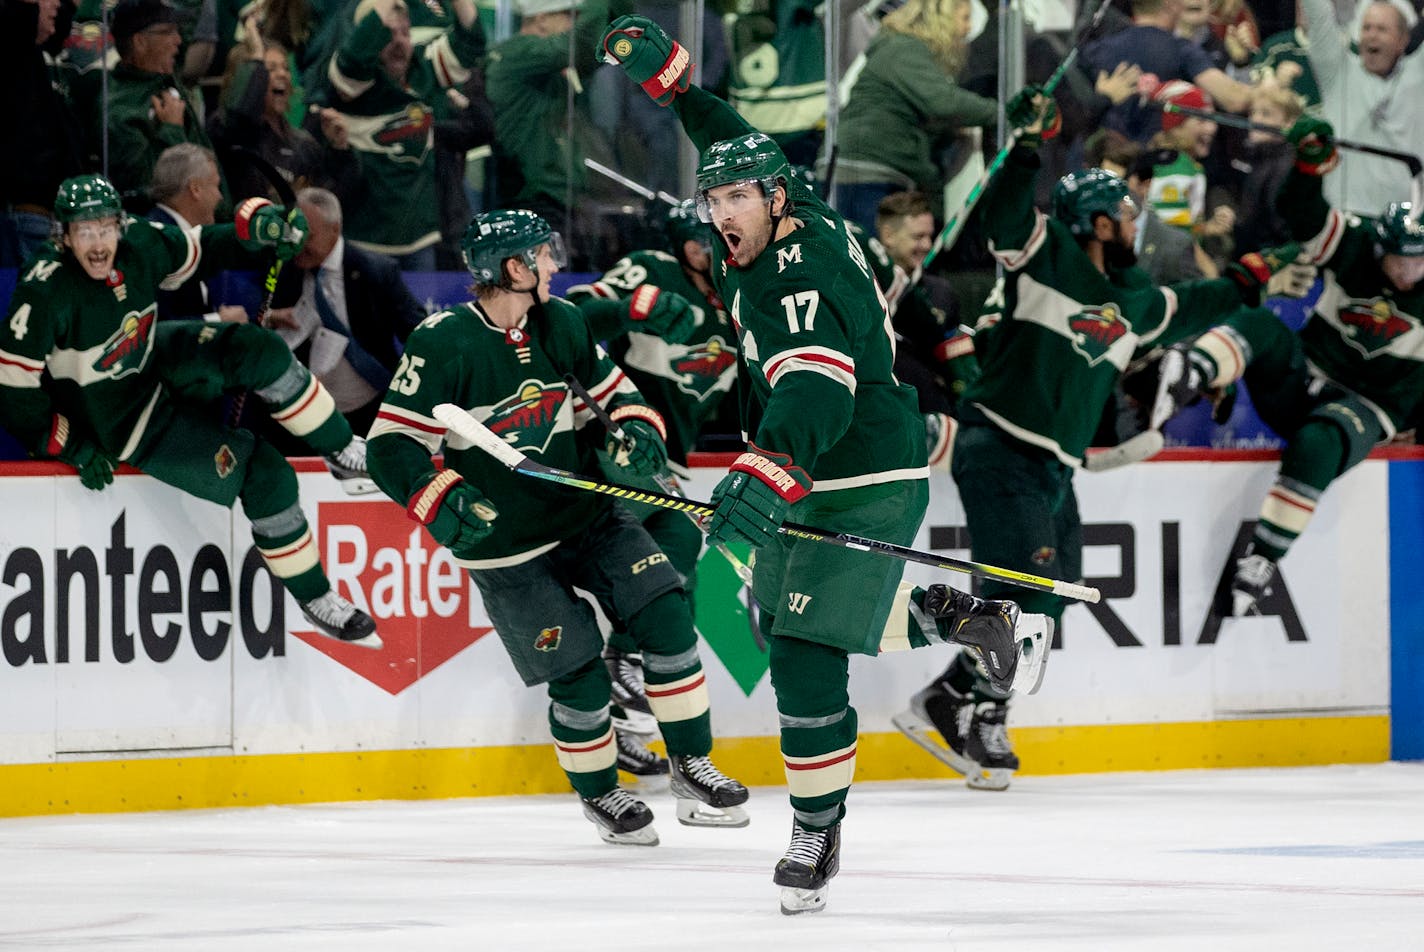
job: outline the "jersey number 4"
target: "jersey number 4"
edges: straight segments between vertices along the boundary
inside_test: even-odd
[[[812,331],[820,300],[819,291],[811,290],[787,295],[780,299],[786,314],[790,334],[801,330]]]

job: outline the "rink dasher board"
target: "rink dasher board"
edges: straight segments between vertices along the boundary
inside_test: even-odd
[[[301,494],[330,575],[376,617],[387,648],[376,653],[319,639],[254,558],[245,518],[127,473],[103,494],[90,493],[54,464],[9,464],[0,479],[6,517],[0,527],[0,815],[283,802],[548,792],[567,789],[549,751],[544,694],[520,687],[470,582],[396,504],[377,497],[346,498],[318,464],[301,463]],[[1016,701],[1011,730],[1026,773],[1376,761],[1390,757],[1390,467],[1421,465],[1371,459],[1331,488],[1282,570],[1295,614],[1205,625],[1210,597],[1233,542],[1255,515],[1275,472],[1275,462],[1166,462],[1075,479],[1088,539],[1084,572],[1107,596],[1095,613],[1080,604],[1069,609],[1042,693]],[[857,775],[864,780],[950,775],[891,729],[888,719],[948,661],[946,649],[925,650],[852,661],[852,693],[862,732]],[[781,783],[774,700],[764,674],[746,694],[718,655],[751,638],[742,630],[716,632],[702,643],[721,761],[751,783]],[[963,556],[963,514],[950,479],[934,475],[930,513],[915,545]],[[699,468],[686,486],[690,495],[706,499],[721,471]],[[912,565],[907,578],[964,584],[964,577]],[[122,625],[114,625],[115,592],[122,592]],[[57,595],[64,572],[70,581],[67,600]]]

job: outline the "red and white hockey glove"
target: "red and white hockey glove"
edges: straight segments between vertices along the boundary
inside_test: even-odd
[[[652,334],[670,343],[677,344],[684,343],[694,330],[696,319],[690,303],[680,294],[645,284],[635,289],[627,300],[629,329],[634,332]]]
[[[487,499],[453,470],[442,470],[413,495],[408,502],[407,511],[411,518],[426,526],[433,539],[461,559],[471,557],[470,550],[493,531],[493,521],[497,518],[498,512]]]
[[[660,472],[668,461],[665,440],[665,425],[661,415],[651,408],[641,404],[625,404],[614,409],[610,415],[622,431],[623,437],[621,441],[610,434],[606,447],[607,452],[617,466],[625,468],[635,475],[648,476]]]
[[[756,548],[771,542],[784,522],[790,506],[809,493],[813,481],[805,471],[793,465],[789,456],[768,452],[751,445],[751,451],[740,455],[714,490],[710,502],[716,508],[709,521],[707,532],[709,543],[746,542]]]
[[[597,55],[600,60],[621,67],[659,105],[668,106],[678,94],[689,88],[693,63],[689,52],[673,39],[653,20],[637,14],[629,14],[614,20],[600,42]]]

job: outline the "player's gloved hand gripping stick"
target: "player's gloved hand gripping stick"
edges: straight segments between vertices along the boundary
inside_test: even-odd
[[[701,517],[709,517],[716,511],[708,504],[649,490],[602,482],[534,461],[506,442],[463,409],[453,404],[445,403],[432,408],[434,417],[450,429],[516,472],[590,492],[689,513]],[[885,555],[903,560],[964,573],[1094,603],[1101,601],[1101,593],[1097,588],[1037,576],[987,564],[945,557],[877,540],[785,522],[776,531],[798,538]]]

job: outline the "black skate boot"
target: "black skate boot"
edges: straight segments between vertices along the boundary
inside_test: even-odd
[[[1006,694],[1017,688],[1031,694],[1036,692],[1041,684],[1051,643],[1053,626],[1051,619],[1041,615],[1023,615],[1013,601],[985,600],[938,583],[925,590],[922,610],[934,620],[944,640],[965,646],[980,664],[996,693]]]
[[[1012,776],[1020,764],[1009,743],[1006,728],[1008,705],[1004,702],[986,701],[972,707],[972,717],[966,734],[964,751],[966,758],[975,765],[975,769],[966,772],[966,783],[971,789],[1003,791],[1008,788]]]
[[[612,682],[611,701],[623,711],[622,715],[628,722],[628,730],[648,736],[655,736],[658,728],[645,693],[641,657],[633,654],[626,654],[609,645],[605,651],[604,658]]]
[[[830,828],[822,830],[809,830],[793,820],[793,831],[790,844],[786,852],[776,865],[773,878],[775,884],[782,887],[780,901],[783,915],[794,915],[806,912],[818,912],[824,908],[827,897],[829,880],[838,873],[841,825],[839,821]]]
[[[1197,402],[1205,393],[1205,372],[1190,356],[1190,347],[1186,345],[1177,345],[1166,350],[1158,365],[1158,384],[1148,423],[1149,428],[1158,430],[1180,410]]]
[[[601,838],[608,843],[624,845],[656,846],[659,841],[656,831],[652,828],[653,813],[646,805],[631,794],[620,788],[615,788],[608,793],[593,798],[580,798],[584,814],[597,826]]]
[[[1230,585],[1230,613],[1234,617],[1260,614],[1259,603],[1271,593],[1276,570],[1276,563],[1248,548],[1246,555],[1237,561],[1235,574]]]
[[[316,626],[320,633],[335,640],[371,649],[380,649],[383,645],[372,618],[331,589],[324,594],[299,606],[306,619]]]
[[[908,709],[892,717],[892,723],[912,741],[952,769],[968,777],[978,771],[978,764],[966,754],[966,742],[975,708],[974,702],[969,696],[956,692],[943,676],[912,697]],[[943,743],[935,741],[932,731],[937,731]]]
[[[617,768],[640,778],[650,778],[664,776],[669,773],[669,761],[647,747],[640,735],[619,726],[618,719],[613,718],[617,753]]]
[[[369,475],[367,467],[366,442],[362,436],[353,436],[353,440],[337,453],[324,457],[327,467],[347,495],[365,495],[378,492],[379,488]]]
[[[670,788],[677,800],[678,821],[688,826],[746,827],[750,820],[742,806],[750,798],[746,786],[722,774],[707,756],[682,756],[670,756]]]

